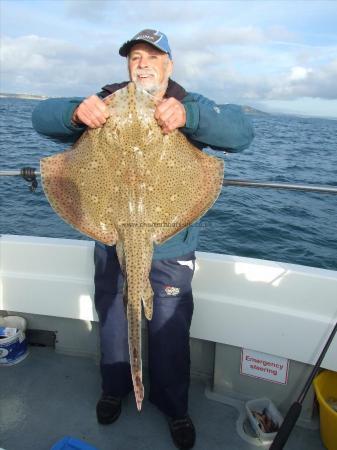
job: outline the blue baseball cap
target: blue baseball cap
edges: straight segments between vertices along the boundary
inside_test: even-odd
[[[171,49],[170,49],[167,37],[165,34],[157,30],[145,29],[136,34],[132,39],[124,43],[119,50],[119,54],[124,57],[127,57],[130,51],[132,46],[140,42],[144,42],[151,45],[160,50],[168,54],[169,58],[172,59]]]

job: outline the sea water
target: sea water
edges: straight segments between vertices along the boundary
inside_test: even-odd
[[[300,264],[329,269],[337,270],[337,195],[268,189],[257,189],[242,187],[223,187],[221,195],[210,211],[202,219],[198,250]],[[337,186],[337,121],[317,118],[305,118],[282,115],[251,115],[256,136],[251,146],[241,153],[208,152],[225,160],[225,178],[292,183],[302,183]],[[19,177],[0,177],[0,233],[4,234],[54,237],[78,239],[89,239],[61,220],[47,202],[40,184],[35,194],[29,192],[27,183]],[[25,166],[39,168],[40,159],[66,149],[69,145],[53,141],[37,134],[31,126],[31,114],[38,101],[10,98],[0,98],[1,146],[1,159],[0,170],[15,170]]]

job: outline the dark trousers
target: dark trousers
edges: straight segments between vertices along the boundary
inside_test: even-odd
[[[149,400],[153,403],[165,414],[171,417],[182,417],[187,413],[188,405],[188,392],[190,380],[190,360],[189,333],[193,310],[193,299],[191,285],[194,272],[194,265],[195,255],[193,251],[186,255],[175,259],[153,260],[150,275],[150,280],[154,294],[153,319],[147,322],[148,336],[148,361],[150,385]],[[123,286],[124,278],[119,265],[115,248],[96,243],[95,250],[95,306],[99,318],[101,351],[101,365],[102,387],[103,393],[119,397],[123,397],[133,390],[129,358],[127,323],[123,302]]]

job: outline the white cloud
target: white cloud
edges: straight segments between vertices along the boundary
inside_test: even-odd
[[[337,87],[336,83],[337,75],[337,58],[336,60],[316,68],[293,67],[288,75],[285,76],[283,81],[277,83],[275,82],[267,97],[273,99],[295,99],[301,97],[308,97],[326,99],[337,99]]]
[[[102,85],[114,80],[126,77],[125,61],[117,59],[113,61],[105,55],[95,46],[83,48],[79,45],[70,44],[66,41],[39,37],[34,35],[15,38],[2,38],[0,65],[4,74],[2,90],[12,92],[27,92],[50,95],[86,95],[99,91]]]
[[[170,23],[181,23],[186,24],[186,17],[191,21],[200,21],[203,17],[201,12],[204,8],[203,2],[171,0],[169,2],[157,0],[148,0],[144,1],[138,0],[125,1],[115,0],[65,0],[66,10],[67,16],[73,19],[80,19],[89,23],[99,23],[110,24],[114,26],[118,25],[122,34],[125,29],[132,30],[130,35],[127,36],[128,39],[142,29],[149,28],[157,29],[163,27],[163,33]],[[124,23],[123,27],[119,26]]]
[[[295,40],[299,38],[298,34],[291,31],[284,26],[278,25],[274,25],[269,27],[266,29],[266,35],[270,40],[279,41],[283,41],[285,42],[290,41],[290,42]]]
[[[296,66],[291,68],[291,72],[288,78],[290,82],[291,81],[294,81],[305,80],[312,71],[312,69],[299,66]]]
[[[66,7],[66,13],[69,17],[83,19],[90,22],[99,22],[108,17],[106,13],[108,8],[111,3],[107,0],[68,0],[64,2]]]
[[[206,49],[210,49],[215,52],[220,52],[225,48],[229,46],[251,46],[260,44],[267,41],[267,37],[263,31],[259,28],[250,26],[234,28],[219,26],[201,30],[198,28],[186,27],[185,29],[180,31],[178,35],[173,35],[170,39],[173,48],[176,54],[179,54],[183,52],[190,52],[192,48],[199,52]]]

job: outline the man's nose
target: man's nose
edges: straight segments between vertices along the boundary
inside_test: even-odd
[[[139,62],[139,66],[140,68],[144,68],[148,67],[148,58],[143,56],[141,58],[140,56]]]

